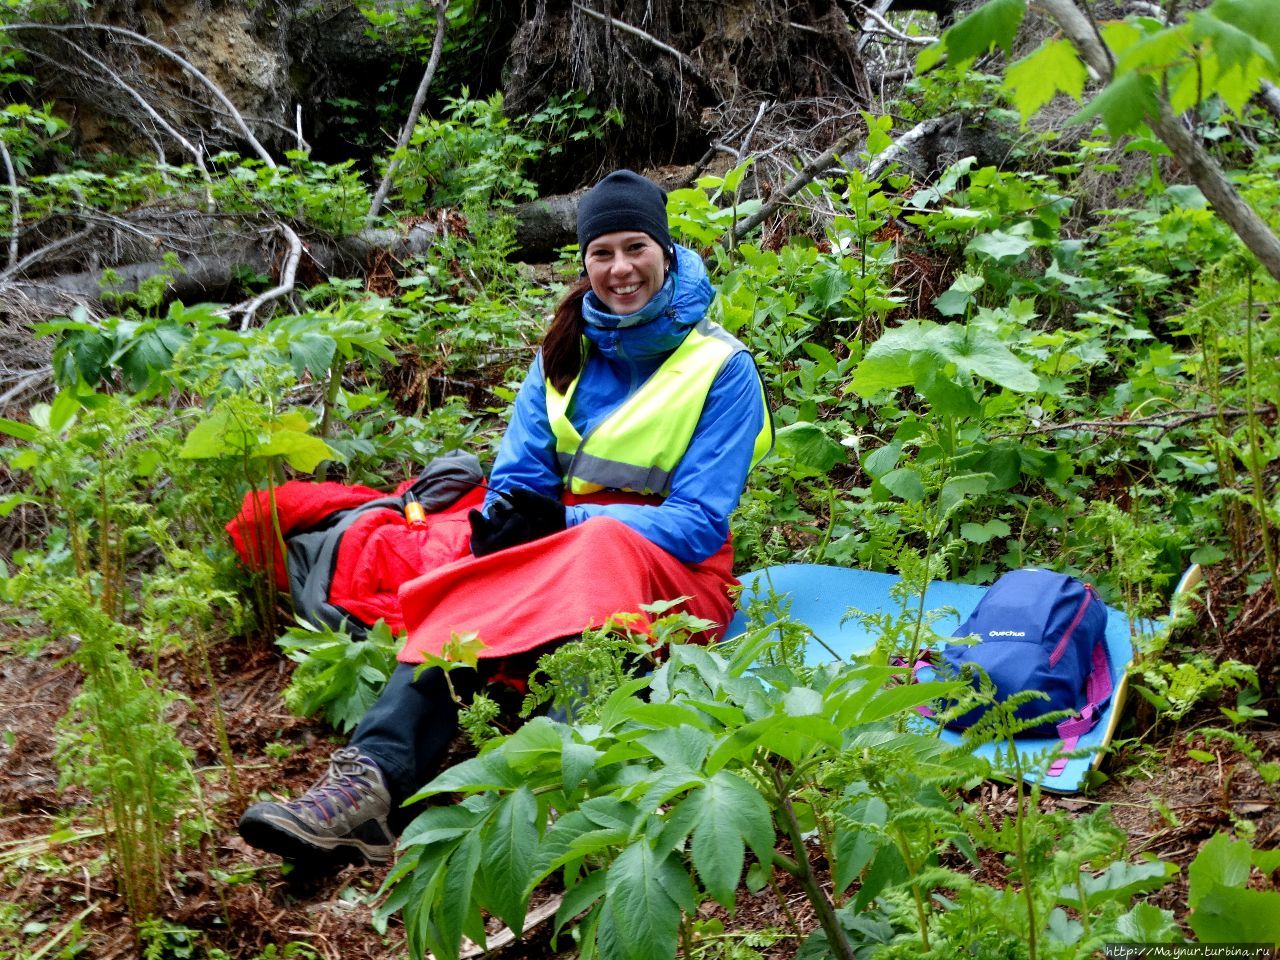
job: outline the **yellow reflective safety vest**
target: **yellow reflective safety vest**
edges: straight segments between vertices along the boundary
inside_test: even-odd
[[[581,376],[575,378],[562,394],[548,380],[545,385],[549,424],[556,441],[556,456],[568,490],[580,495],[610,488],[645,494],[669,495],[671,475],[687,450],[714,381],[726,361],[746,347],[718,325],[703,318],[646,382],[583,438],[568,418],[568,409]],[[754,441],[752,466],[760,462],[773,446],[773,420],[761,383],[764,422]]]

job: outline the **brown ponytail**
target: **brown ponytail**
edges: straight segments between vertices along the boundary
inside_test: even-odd
[[[584,362],[582,343],[584,324],[581,307],[583,298],[590,287],[590,281],[584,276],[575,283],[557,306],[542,345],[543,372],[554,388],[562,393],[566,390],[580,371]]]

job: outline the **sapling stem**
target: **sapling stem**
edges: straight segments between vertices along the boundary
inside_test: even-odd
[[[1250,452],[1247,462],[1252,482],[1252,496],[1260,524],[1264,554],[1276,604],[1280,607],[1280,572],[1270,522],[1265,481],[1263,474],[1261,440],[1255,401],[1256,387],[1256,369],[1253,353],[1254,310],[1255,304],[1252,273],[1247,278],[1248,297],[1246,311],[1245,350],[1246,428]]]
[[[1006,712],[1003,726],[1012,761],[1015,795],[1015,838],[1019,871],[1022,881],[1022,892],[1026,904],[1028,924],[1028,960],[1037,960],[1038,954],[1037,918],[1030,865],[1028,861],[1025,831],[1026,818],[1031,815],[1027,812],[1022,763],[1009,724],[1011,719]]]
[[[228,730],[224,711],[221,700],[220,689],[213,672],[206,639],[203,628],[196,625],[193,635],[214,710],[215,730],[221,755],[228,774],[229,784],[234,798],[238,805],[243,805],[245,798],[238,774],[233,753],[229,741]]]
[[[814,876],[801,829],[780,772],[775,766],[771,768],[775,797],[774,809],[781,814],[784,828],[791,842],[795,855],[795,871],[790,871],[805,893],[816,913],[833,955],[841,960],[856,960],[855,953],[844,928],[836,915],[834,906]]]
[[[335,355],[329,373],[329,378],[326,389],[319,432],[320,439],[327,442],[330,430],[333,410],[335,406],[342,383],[342,374],[345,368],[346,360],[342,355],[341,350],[335,350]],[[327,460],[321,463],[317,472],[317,480],[322,482],[327,479],[329,464]]]
[[[921,941],[922,950],[927,953],[931,949],[928,931],[928,911],[918,884],[915,879],[918,872],[918,866],[911,854],[910,844],[901,827],[895,827],[893,831],[894,839],[907,870],[907,875],[911,877],[910,888],[916,911]]]

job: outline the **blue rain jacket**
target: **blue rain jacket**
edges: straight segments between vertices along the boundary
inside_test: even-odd
[[[670,495],[660,505],[582,504],[567,507],[567,523],[571,527],[595,516],[607,516],[622,522],[685,563],[698,563],[718,551],[729,535],[729,516],[738,503],[751,465],[754,441],[763,424],[762,384],[750,354],[742,350],[728,360],[713,383],[689,447],[672,476]],[[567,414],[582,437],[640,387],[703,317],[716,294],[700,257],[693,251],[677,245],[677,261],[667,280],[674,283],[670,307],[652,320],[633,326],[586,325],[585,333],[590,343],[587,360]],[[548,421],[541,353],[537,354],[520,389],[490,477],[493,491],[524,487],[558,499],[564,482],[556,462],[554,437]],[[485,503],[486,512],[497,496],[490,492]]]

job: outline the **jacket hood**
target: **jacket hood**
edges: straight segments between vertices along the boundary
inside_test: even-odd
[[[670,303],[666,309],[647,321],[628,325],[626,317],[618,317],[613,325],[606,325],[613,315],[604,315],[585,324],[585,335],[602,355],[610,360],[644,361],[666,356],[683,341],[690,329],[703,319],[715,295],[703,261],[697,253],[686,247],[674,245],[676,257],[667,282],[672,284]]]

